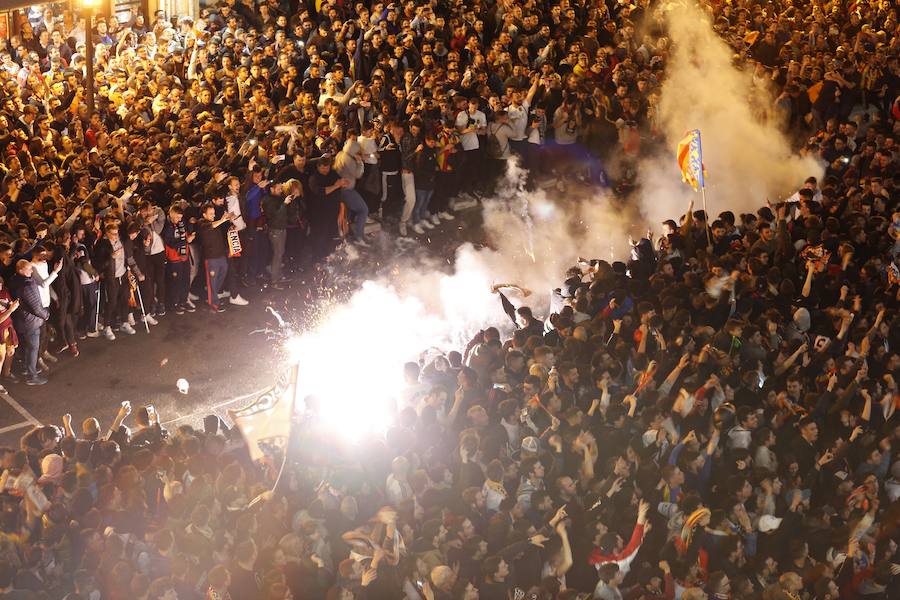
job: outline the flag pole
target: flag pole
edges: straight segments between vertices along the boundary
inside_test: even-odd
[[[711,237],[709,221],[709,213],[707,207],[707,198],[704,185],[701,189],[703,209],[705,216],[705,223],[706,235],[709,247],[713,246]]]
[[[710,226],[710,215],[707,206],[707,200],[705,188],[705,168],[703,160],[702,143],[702,137],[699,128],[696,132],[696,137],[697,151],[699,162],[697,166],[697,177],[701,190],[703,207],[705,218],[706,235],[709,247],[712,247],[711,231]]]
[[[274,497],[283,474],[287,461],[287,457],[290,447],[290,435],[283,450],[282,461],[277,476],[270,490],[261,493],[251,500],[247,505],[247,509],[251,509],[260,503]],[[291,408],[290,410],[291,418],[293,418],[295,404],[298,386],[299,372],[299,363],[294,363],[290,368],[289,383],[289,387],[291,395],[290,400]]]
[[[290,400],[290,411],[291,419],[293,419],[298,389],[299,373],[299,362],[294,362],[290,368],[289,380]],[[283,453],[282,463],[272,488],[273,495],[277,489],[280,481],[287,461],[287,457],[291,442],[291,437],[289,434]],[[290,432],[293,433],[293,427]]]

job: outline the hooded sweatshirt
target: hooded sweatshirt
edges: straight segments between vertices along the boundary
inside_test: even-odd
[[[364,163],[359,157],[361,154],[361,145],[355,140],[347,140],[344,145],[343,150],[336,155],[334,165],[334,169],[341,178],[351,181],[355,188],[356,181],[363,175],[364,169]]]

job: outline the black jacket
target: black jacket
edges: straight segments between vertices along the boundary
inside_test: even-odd
[[[9,286],[11,292],[19,302],[19,307],[12,315],[14,327],[18,333],[32,332],[40,328],[49,317],[49,311],[43,307],[37,282],[31,277],[25,277],[17,273],[11,280]]]
[[[414,176],[415,188],[421,190],[434,190],[437,168],[436,153],[434,149],[424,144],[423,149],[415,154],[414,169]]]
[[[102,280],[106,280],[113,279],[115,275],[115,260],[113,256],[113,249],[112,244],[108,238],[104,237],[97,240],[93,250],[92,263],[98,274]]]
[[[51,285],[57,297],[58,314],[69,314],[76,316],[80,314],[82,310],[82,299],[80,279],[76,269],[74,261],[71,255],[67,253],[62,259],[63,265],[58,276]]]
[[[102,280],[112,279],[115,275],[115,263],[112,244],[108,238],[104,237],[99,239],[95,245],[91,262]],[[125,263],[126,269],[131,268],[135,275],[139,277],[141,273],[137,266],[133,256],[133,246],[132,241],[126,236],[119,235],[125,257]]]

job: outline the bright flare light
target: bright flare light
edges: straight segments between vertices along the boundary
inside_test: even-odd
[[[298,399],[314,396],[318,399],[319,417],[322,423],[347,440],[354,441],[365,434],[382,433],[390,426],[402,401],[404,386],[403,363],[416,360],[422,351],[439,343],[446,329],[444,321],[427,315],[421,302],[414,298],[401,298],[393,289],[367,281],[348,303],[337,307],[326,316],[314,330],[291,339],[285,346],[290,358],[299,362]]]

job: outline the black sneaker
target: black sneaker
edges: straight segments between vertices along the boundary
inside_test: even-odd
[[[221,305],[210,305],[210,308],[211,312],[218,313],[223,313],[225,312],[225,308]]]
[[[38,375],[37,377],[26,379],[26,384],[30,386],[39,386],[48,383],[48,379],[44,376]]]
[[[183,315],[184,313],[185,312],[183,307],[179,306],[178,305],[175,309],[176,316],[177,315]]]
[[[183,307],[183,311],[184,310],[189,313],[191,313],[195,312],[196,308],[195,307],[189,304]]]
[[[165,308],[161,307],[155,311],[154,316],[157,317],[163,317],[167,314]]]

